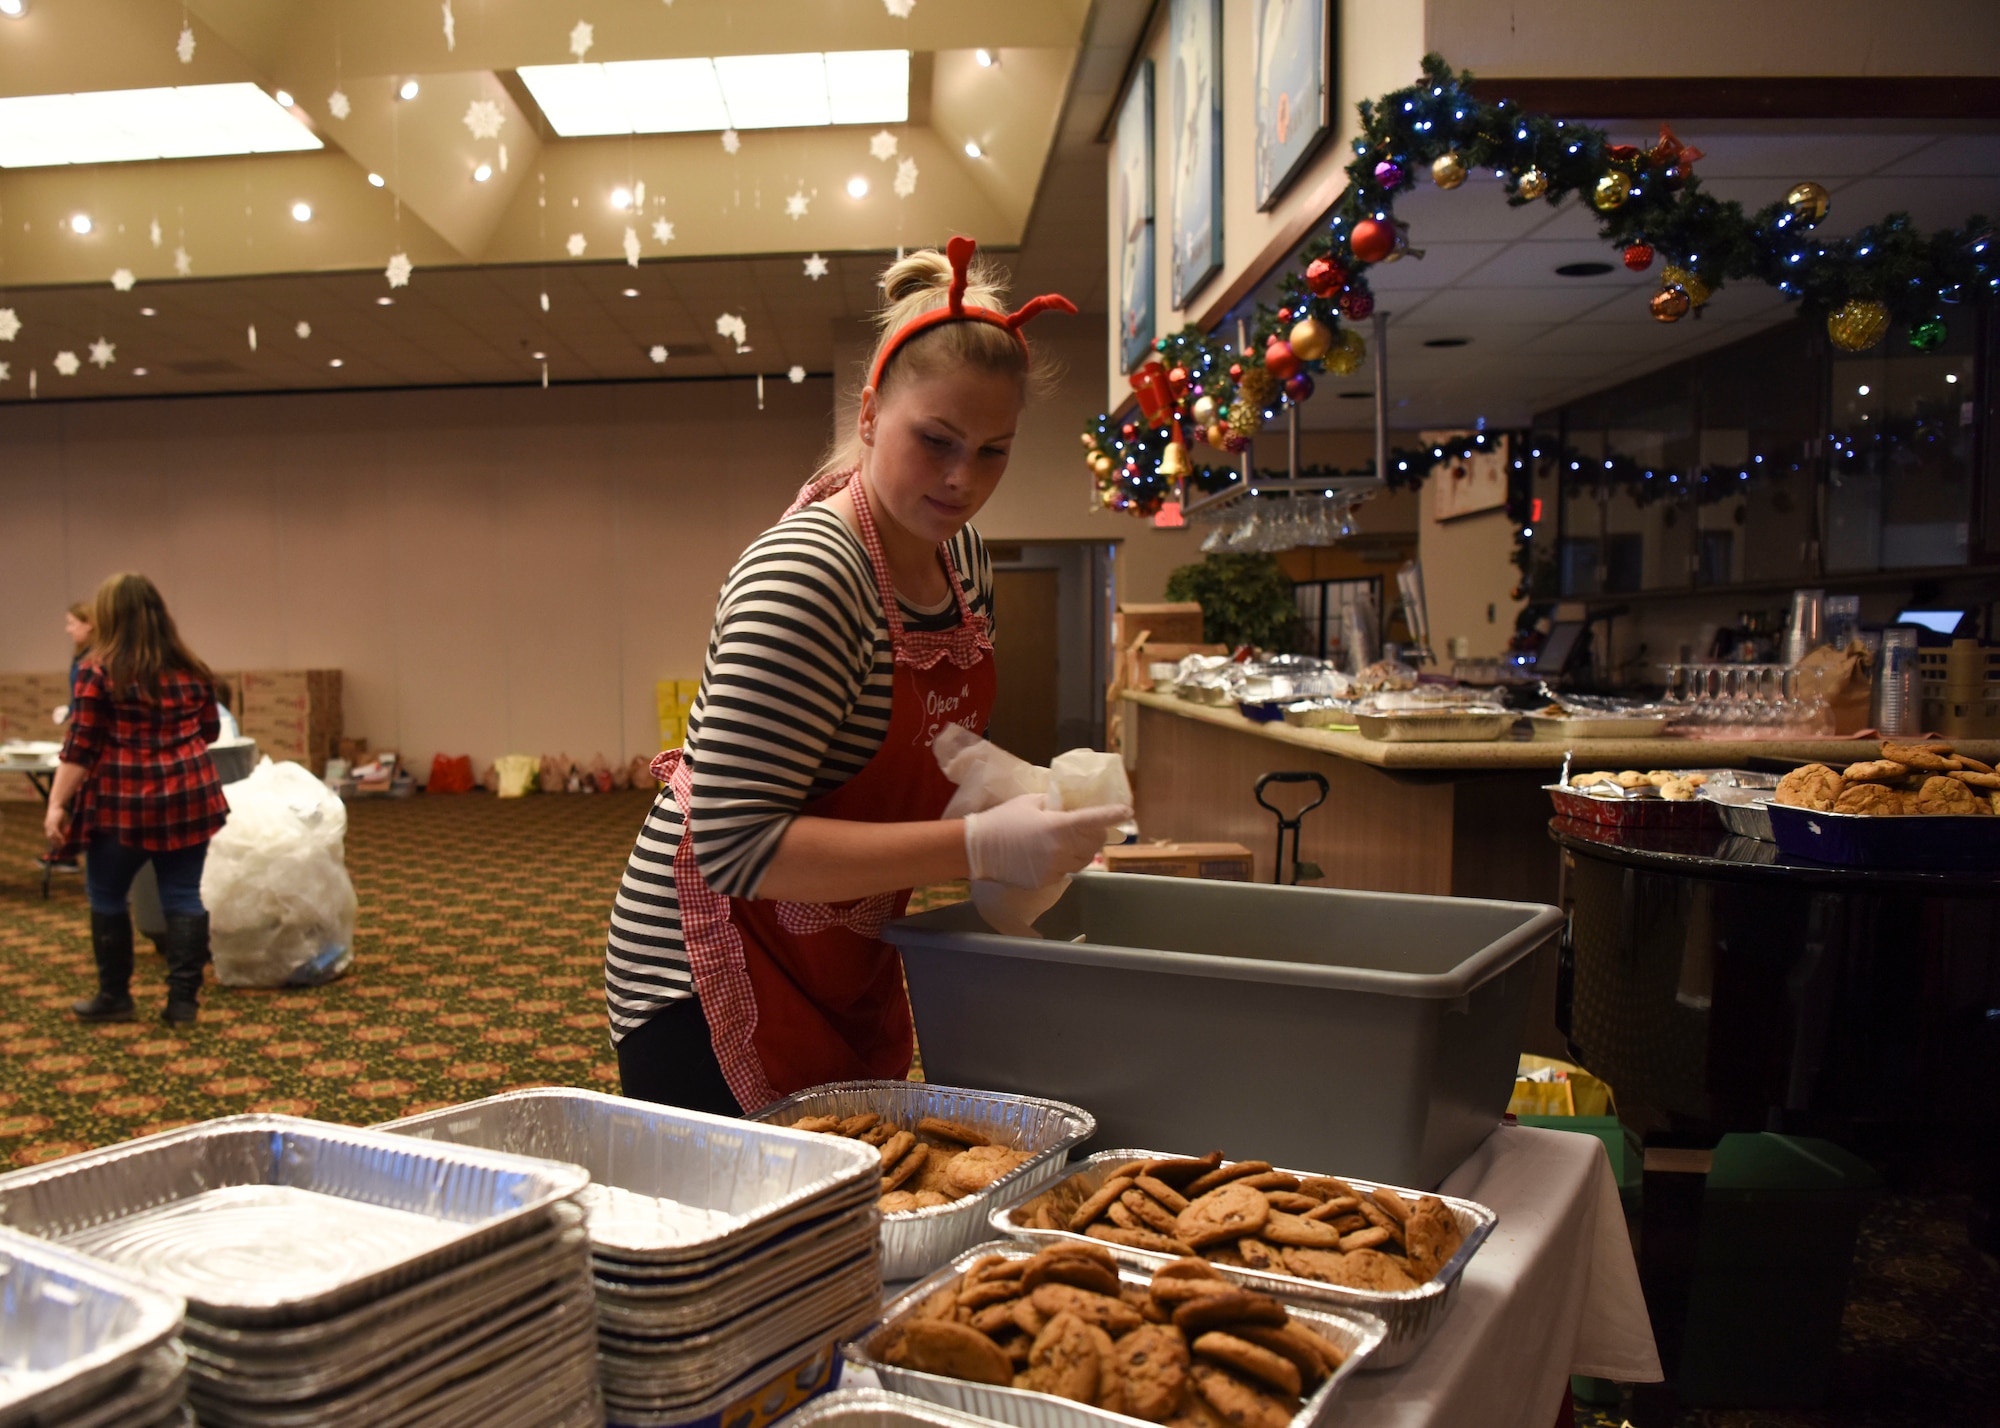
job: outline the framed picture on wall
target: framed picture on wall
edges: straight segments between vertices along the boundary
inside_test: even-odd
[[[1223,254],[1222,207],[1221,0],[1171,0],[1169,16],[1169,115],[1172,163],[1172,268],[1174,305],[1184,307],[1195,292],[1221,268]]]
[[[1117,169],[1116,218],[1119,249],[1119,350],[1123,370],[1131,371],[1151,353],[1156,327],[1155,303],[1154,142],[1153,64],[1149,59],[1139,64],[1116,124]]]
[[[1432,491],[1433,519],[1440,522],[1502,508],[1506,505],[1509,442],[1504,436],[1491,441],[1488,450],[1439,462],[1427,479]]]
[[[1254,163],[1257,206],[1261,212],[1272,207],[1332,131],[1334,0],[1253,0]]]

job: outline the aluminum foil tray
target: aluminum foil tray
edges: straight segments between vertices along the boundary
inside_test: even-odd
[[[1711,785],[1703,785],[1697,794],[1698,799],[1711,803],[1727,831],[1738,837],[1774,843],[1776,839],[1769,814],[1764,805],[1771,797],[1771,789]]]
[[[863,1388],[841,1388],[809,1404],[787,1419],[786,1428],[984,1428],[984,1420],[926,1401],[879,1389]]]
[[[783,1293],[787,1287],[816,1278],[860,1256],[877,1257],[877,1217],[871,1206],[850,1215],[852,1227],[840,1233],[812,1237],[746,1275],[731,1271],[696,1282],[698,1288],[621,1283],[599,1275],[595,1280],[601,1317],[608,1326],[627,1314],[643,1314],[653,1331],[665,1334],[691,1334],[732,1321]]]
[[[82,1256],[23,1236],[0,1232],[0,1426],[62,1420],[110,1394],[114,1386],[170,1340],[182,1323],[183,1304],[178,1297],[138,1283]]]
[[[115,1387],[81,1406],[53,1415],[46,1415],[34,1421],[66,1428],[130,1428],[134,1425],[156,1425],[178,1422],[188,1393],[188,1360],[179,1343],[170,1340],[141,1358],[136,1370],[115,1380]]]
[[[421,1145],[404,1138],[290,1117],[253,1115],[219,1119],[0,1176],[0,1225],[71,1245],[188,1300],[191,1316],[219,1323],[299,1323],[327,1317],[489,1251],[545,1222],[550,1207],[582,1190],[589,1177],[580,1169],[460,1147]]]
[[[1457,710],[1413,711],[1383,713],[1355,712],[1354,722],[1363,736],[1371,740],[1389,742],[1487,742],[1497,740],[1510,731],[1520,717],[1511,711]]]
[[[1387,1335],[1367,1365],[1371,1370],[1395,1367],[1417,1355],[1453,1304],[1464,1269],[1492,1232],[1499,1218],[1493,1210],[1474,1202],[1440,1195],[1465,1239],[1460,1248],[1433,1279],[1409,1291],[1379,1291],[1352,1289],[1277,1273],[1223,1264],[1214,1266],[1223,1277],[1298,1304],[1330,1305],[1371,1314],[1382,1321]],[[1024,1223],[1037,1195],[1025,1195],[993,1210],[990,1223],[997,1232],[1039,1244],[1064,1240],[1082,1240],[1109,1250],[1119,1262],[1151,1268],[1171,1261],[1175,1256],[1129,1248],[1070,1232],[1035,1229]],[[1115,1148],[1089,1157],[1044,1193],[1076,1195],[1079,1201],[1100,1188],[1111,1170],[1130,1162],[1161,1158],[1175,1153]],[[1343,1178],[1359,1190],[1372,1190],[1382,1183],[1349,1176]],[[1408,1198],[1434,1193],[1389,1186]],[[1329,1172],[1285,1170],[1301,1178]]]
[[[1070,1151],[1096,1133],[1096,1118],[1080,1108],[1057,1101],[902,1081],[854,1081],[828,1084],[794,1094],[760,1110],[755,1119],[785,1125],[811,1115],[849,1116],[872,1111],[901,1126],[912,1127],[926,1115],[959,1121],[1012,1148],[1036,1152],[1029,1161],[978,1194],[945,1206],[884,1215],[882,1225],[883,1277],[891,1283],[921,1277],[988,1235],[986,1219],[993,1205],[1034,1189],[1059,1175]]]
[[[882,1363],[874,1351],[890,1331],[918,1309],[931,1294],[956,1280],[977,1258],[994,1253],[1010,1258],[1030,1258],[1036,1249],[1014,1240],[984,1244],[957,1256],[952,1263],[889,1303],[877,1325],[843,1348],[850,1362],[873,1369],[885,1389],[1017,1428],[1110,1428],[1144,1421],[1034,1391],[977,1384]],[[1348,1352],[1346,1362],[1306,1400],[1291,1422],[1291,1428],[1313,1428],[1324,1421],[1345,1382],[1376,1354],[1385,1332],[1382,1324],[1368,1313],[1289,1305],[1301,1321]],[[1120,1267],[1120,1278],[1128,1285],[1143,1288],[1151,1279],[1151,1265],[1143,1269]]]
[[[1528,714],[1532,737],[1536,741],[1559,741],[1571,739],[1637,739],[1657,737],[1663,734],[1671,718],[1666,715],[1626,715],[1598,714],[1559,716]]]
[[[638,1260],[681,1263],[738,1254],[799,1220],[824,1212],[825,1201],[877,1181],[879,1161],[869,1147],[577,1089],[543,1088],[513,1092],[389,1123],[379,1129],[440,1144],[472,1146],[576,1164],[589,1172],[593,1182],[582,1198],[598,1251]]]
[[[623,1396],[608,1387],[605,1392],[608,1419],[619,1428],[672,1428],[676,1425],[697,1424],[727,1416],[730,1424],[767,1423],[784,1414],[787,1405],[805,1402],[837,1384],[843,1364],[836,1341],[829,1339],[801,1351],[794,1351],[760,1365],[719,1392],[694,1402],[675,1404]]]

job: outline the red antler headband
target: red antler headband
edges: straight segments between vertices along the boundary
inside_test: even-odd
[[[946,306],[923,313],[904,324],[885,342],[871,372],[869,385],[879,391],[886,366],[895,353],[917,335],[948,322],[975,321],[990,323],[1011,333],[1026,353],[1028,349],[1020,328],[1044,311],[1055,310],[1075,314],[1078,308],[1066,297],[1054,294],[1035,297],[1010,314],[965,302],[968,268],[977,245],[973,239],[955,235],[946,247],[953,274]]]

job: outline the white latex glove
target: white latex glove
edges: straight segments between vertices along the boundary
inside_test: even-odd
[[[1070,811],[1047,811],[1042,794],[1022,794],[988,810],[971,814],[965,819],[967,852],[972,879],[1021,888],[1043,888],[1086,867],[1102,848],[1108,831],[1133,816],[1130,807],[1098,806]]]

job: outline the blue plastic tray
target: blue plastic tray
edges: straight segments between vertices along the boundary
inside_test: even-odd
[[[1819,812],[1770,802],[1767,807],[1781,855],[1844,866],[1928,870],[1991,870],[2000,867],[2000,816],[1961,816],[1927,815],[1879,816]]]

